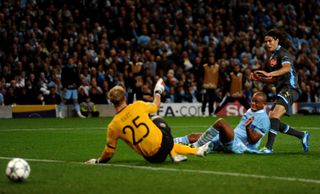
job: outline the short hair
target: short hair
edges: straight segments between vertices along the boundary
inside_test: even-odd
[[[108,93],[108,97],[112,103],[116,106],[120,105],[123,101],[124,99],[125,101],[125,93],[126,93],[125,89],[121,86],[117,85],[118,86],[114,86]]]
[[[263,102],[266,103],[267,99],[267,95],[263,92],[259,91],[255,93],[254,94],[254,95],[258,95],[261,96]]]

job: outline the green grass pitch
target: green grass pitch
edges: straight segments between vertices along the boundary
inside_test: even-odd
[[[277,137],[274,148],[275,152],[271,155],[243,155],[216,153],[210,154],[204,158],[189,156],[187,162],[179,163],[173,163],[168,159],[164,164],[149,164],[140,156],[135,153],[123,142],[119,142],[115,157],[106,165],[87,165],[82,163],[88,159],[98,157],[102,151],[105,141],[105,128],[111,118],[71,119],[0,119],[0,194],[12,194],[16,193],[31,194],[45,194],[120,193],[124,194],[131,193],[164,194],[229,193],[298,193],[320,193],[320,116],[293,116],[282,119],[286,122],[300,130],[308,130],[310,134],[310,149],[309,153],[304,153],[300,141],[296,138],[281,134]],[[184,135],[194,131],[203,131],[217,119],[215,118],[199,117],[191,117],[177,118],[169,117],[165,120],[170,124],[174,136]],[[32,169],[29,179],[22,183],[14,183],[9,181],[5,175],[6,163],[13,157],[25,158],[29,163]],[[224,117],[234,126],[239,121],[239,117]]]

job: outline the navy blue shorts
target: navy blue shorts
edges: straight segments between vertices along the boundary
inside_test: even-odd
[[[169,155],[172,149],[174,144],[173,140],[173,136],[171,134],[171,130],[169,126],[167,124],[161,117],[156,117],[158,118],[153,119],[153,121],[162,133],[163,134],[162,139],[161,147],[160,148],[156,154],[150,157],[144,157],[145,159],[151,163],[160,163],[165,161],[167,156]]]
[[[295,89],[287,88],[283,88],[277,95],[274,106],[272,108],[273,111],[275,105],[278,104],[279,104],[285,107],[286,111],[287,111],[286,114],[289,115],[291,114],[291,107],[293,103],[297,100],[298,100],[299,96],[299,92]]]

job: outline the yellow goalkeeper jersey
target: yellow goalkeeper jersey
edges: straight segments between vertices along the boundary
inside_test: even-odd
[[[149,113],[155,113],[157,110],[157,106],[154,104],[141,101],[137,101],[134,103],[129,105],[121,111],[116,114],[113,118],[107,129],[107,142],[105,148],[105,152],[114,153],[115,151],[118,139],[121,139],[127,143],[130,147],[143,156],[149,157],[154,155],[158,151],[161,146],[162,140],[162,133],[149,117]]]

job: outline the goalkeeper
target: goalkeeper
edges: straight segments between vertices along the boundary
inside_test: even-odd
[[[170,131],[170,127],[166,124],[162,118],[158,117],[149,118],[149,114],[158,112],[161,101],[161,95],[164,89],[164,83],[162,79],[159,79],[154,89],[154,99],[152,103],[149,103],[141,101],[137,101],[128,105],[126,102],[126,92],[124,88],[120,86],[116,86],[111,89],[108,94],[110,101],[113,103],[116,113],[112,120],[107,127],[107,140],[103,151],[99,158],[86,161],[86,163],[94,164],[95,163],[106,163],[112,158],[115,152],[118,140],[120,139],[127,143],[132,149],[142,156],[148,161],[152,163],[160,163],[165,161],[169,154],[173,162],[179,162],[187,159],[186,155],[194,155],[202,157],[206,155],[210,142],[198,148],[193,148],[183,145],[174,143],[173,138]]]

